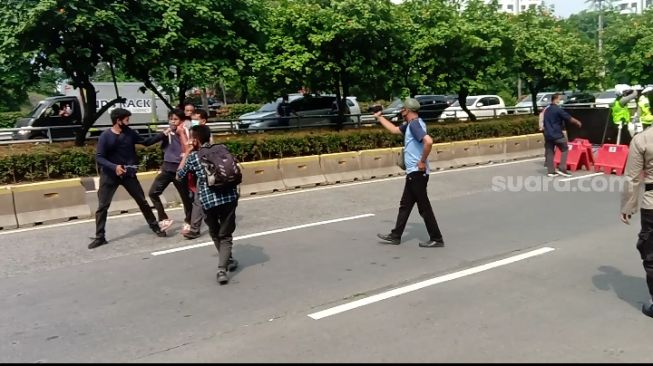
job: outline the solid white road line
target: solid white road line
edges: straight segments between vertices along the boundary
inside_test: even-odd
[[[539,249],[500,260],[446,275],[441,276],[403,287],[395,289],[338,306],[308,315],[310,318],[317,320],[377,302],[424,288],[430,286],[467,276],[512,263],[556,250],[550,247],[544,247]]]
[[[374,214],[364,214],[360,215],[311,223],[284,228],[249,234],[232,238],[234,241],[274,234],[306,228],[340,222],[353,220],[375,216]],[[151,253],[154,256],[168,254],[192,249],[207,246],[214,245],[213,240],[208,242],[165,250]]]
[[[604,175],[604,173],[600,172],[599,173],[595,173],[579,176],[570,178],[560,179],[560,181],[570,181],[584,179],[593,177],[601,175]]]
[[[372,184],[401,179],[405,179],[405,176],[392,177],[381,179],[375,179],[359,182],[337,184],[323,187],[301,189],[295,191],[267,194],[260,196],[240,198],[240,202],[253,200],[266,199],[289,195],[305,193],[310,193],[316,191],[331,189],[337,189],[366,184]],[[95,219],[85,219],[55,224],[45,225],[26,228],[9,230],[5,231],[0,231],[0,236],[5,235],[59,227],[95,222]],[[534,158],[501,163],[491,164],[469,167],[444,170],[432,172],[431,175],[460,172],[516,164],[540,160],[542,158]],[[113,220],[123,218],[138,216],[143,215],[139,212],[110,216],[109,215],[108,220]],[[167,212],[176,210],[180,210],[184,207],[177,207],[173,208],[166,208]]]

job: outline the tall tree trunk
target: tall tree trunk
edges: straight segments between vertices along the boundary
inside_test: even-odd
[[[470,122],[471,121],[476,121],[477,119],[475,115],[469,110],[466,104],[466,99],[469,95],[469,91],[467,87],[465,86],[461,86],[459,90],[458,99],[460,105],[462,109],[466,112],[469,117]]]
[[[174,108],[170,102],[166,99],[154,85],[148,77],[147,79],[145,79],[144,83],[146,87],[157,95],[158,98],[162,100],[168,109],[170,111],[174,109]]]
[[[90,129],[101,115],[107,112],[107,110],[117,103],[126,103],[126,98],[119,96],[106,104],[98,110],[96,110],[97,95],[94,87],[89,78],[88,77],[79,83],[81,88],[80,93],[85,93],[86,97],[82,99],[84,103],[84,115],[82,119],[82,124],[81,129],[77,130],[75,141],[75,146],[84,146],[86,135]]]
[[[178,91],[179,109],[183,109],[185,104],[186,98],[186,92],[188,88],[187,84],[183,81],[182,76],[182,71],[180,67],[178,67],[177,70],[177,76],[176,76],[178,83]]]
[[[208,101],[206,89],[204,86],[202,89],[201,87],[201,93],[202,107],[207,113],[208,114],[209,112]]]
[[[248,85],[248,81],[246,76],[240,76],[241,87],[242,91],[241,96],[241,103],[248,103],[249,93]]]
[[[539,114],[539,109],[537,103],[537,93],[539,92],[537,83],[535,82],[527,82],[527,84],[530,94],[531,92],[531,97],[533,105],[533,112],[534,116]]]

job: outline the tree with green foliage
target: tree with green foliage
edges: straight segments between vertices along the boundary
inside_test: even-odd
[[[541,9],[536,9],[525,12],[514,18],[512,35],[514,44],[514,64],[519,74],[525,82],[532,98],[534,113],[539,113],[536,100],[537,93],[545,88],[568,88],[572,86],[579,86],[584,89],[599,83],[600,79],[601,67],[597,51],[593,45],[583,41],[579,33],[564,29],[560,21],[550,15],[543,13]]]
[[[10,0],[13,4],[5,10],[22,15],[21,22],[14,27],[15,32],[13,36],[17,45],[22,52],[29,54],[35,72],[59,67],[66,75],[73,86],[82,90],[84,111],[81,129],[77,131],[76,144],[83,145],[86,134],[100,115],[125,98],[117,97],[96,111],[96,92],[92,82],[92,78],[99,63],[105,61],[110,61],[121,55],[121,51],[117,47],[116,40],[129,31],[125,26],[124,20],[129,16],[129,7],[121,0],[72,0],[68,1],[44,0]]]
[[[410,57],[412,62],[418,64],[429,83],[442,90],[455,90],[458,94],[458,100],[462,109],[469,115],[470,120],[475,122],[476,118],[466,105],[467,96],[474,92],[485,91],[489,82],[507,73],[512,53],[512,43],[507,15],[498,11],[497,2],[486,4],[479,0],[469,0],[462,9],[459,3],[444,1],[435,1],[415,0],[405,4],[413,18],[415,35],[414,45]]]
[[[180,106],[184,103],[187,91],[195,86],[209,86],[211,82],[217,79],[225,68],[233,67],[242,62],[244,51],[257,42],[259,35],[259,18],[262,11],[260,3],[255,0],[152,0],[135,2],[130,7],[129,27],[130,31],[122,41],[126,48],[124,55],[120,62],[123,71],[143,82],[146,86],[165,100],[155,85],[159,85],[170,95],[176,95]]]
[[[22,11],[24,5],[22,1],[16,0],[10,0],[3,12],[0,12],[0,49],[3,49],[0,53],[0,112],[13,111],[18,111],[22,102],[27,98],[27,90],[28,86],[36,81],[36,75],[30,62],[31,56],[29,52],[25,52],[22,48],[19,39],[15,37],[17,29],[27,18],[26,13]]]
[[[605,49],[608,56],[608,65],[615,83],[640,84],[653,84],[653,32],[653,10],[648,10],[640,15],[624,15],[606,29]]]
[[[392,3],[387,0],[279,0],[269,7],[268,34],[264,55],[257,60],[255,66],[262,83],[277,94],[306,87],[313,91],[331,91],[336,94],[339,114],[337,128],[341,128],[346,107],[345,97],[349,95],[352,84],[367,85],[374,85],[378,79],[388,80],[391,76],[384,72],[392,61],[388,40],[394,38]]]

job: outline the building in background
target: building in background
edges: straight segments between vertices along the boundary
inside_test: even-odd
[[[541,5],[545,5],[543,0],[499,0],[500,10],[506,12],[513,14],[518,14],[525,11],[529,9],[535,8]]]
[[[653,0],[615,0],[612,5],[622,14],[640,14],[646,9],[653,5]]]

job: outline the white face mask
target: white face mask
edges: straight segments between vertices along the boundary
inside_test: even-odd
[[[200,123],[200,121],[198,120],[193,119],[191,122],[191,126],[198,126]]]

